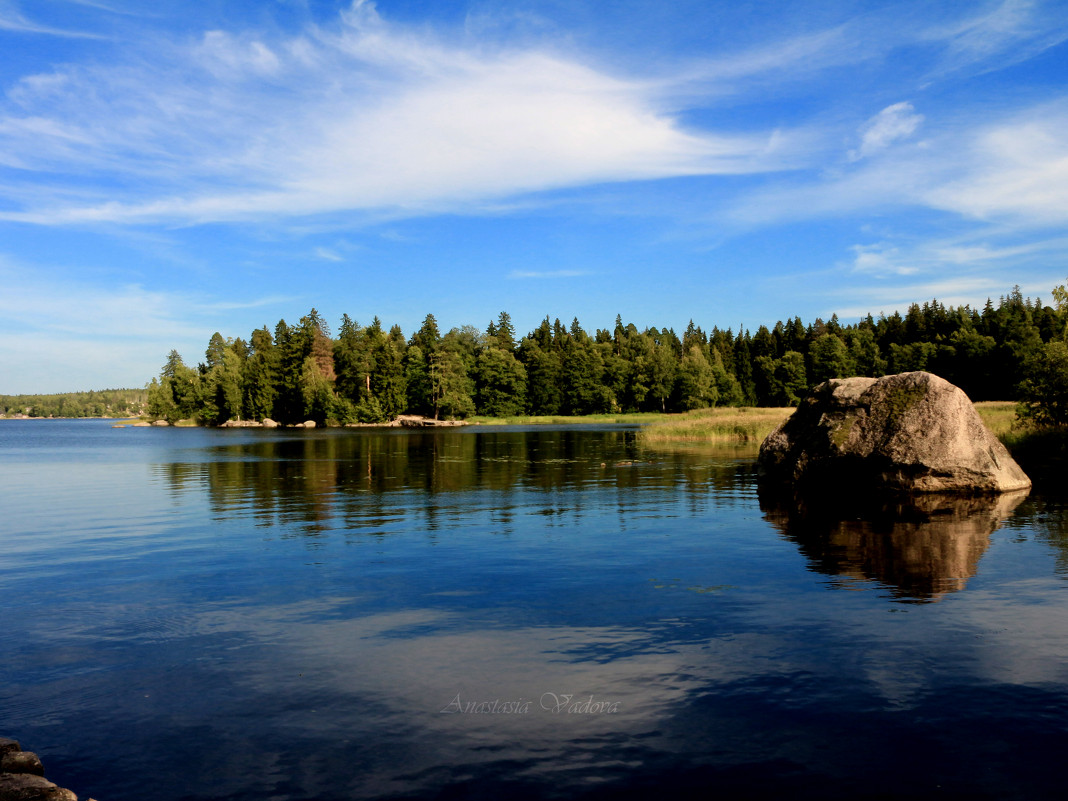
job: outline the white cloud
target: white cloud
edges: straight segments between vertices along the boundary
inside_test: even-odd
[[[1060,132],[1068,129],[1068,95],[1055,100],[1015,111],[998,120],[948,119],[940,122],[939,133],[913,145],[886,150],[879,158],[856,160],[847,165],[804,180],[785,181],[739,198],[723,216],[738,225],[750,226],[826,217],[864,215],[896,208],[926,209],[950,212],[964,219],[978,220],[1021,231],[1068,223],[1068,143]],[[887,126],[872,142],[888,142],[908,127]]]
[[[1044,105],[1009,121],[988,127],[967,144],[967,168],[959,178],[931,188],[925,197],[933,206],[980,218],[1013,218],[1040,225],[1068,223],[1068,143],[1063,132],[1068,129],[1068,102],[1062,100],[1057,103]]]
[[[987,298],[1005,295],[1006,288],[999,277],[950,275],[940,279],[905,284],[853,286],[843,286],[827,294],[831,297],[847,298],[850,305],[845,307],[835,307],[836,313],[844,319],[859,318],[869,314],[903,312],[913,303],[934,299],[947,306],[969,305],[973,308],[981,308]]]
[[[919,269],[914,265],[903,262],[900,249],[883,243],[873,245],[857,245],[852,248],[855,255],[852,269],[856,272],[879,275],[891,274],[902,275],[914,274]]]
[[[694,175],[747,173],[782,168],[792,143],[781,131],[730,135],[685,130],[665,106],[665,83],[616,76],[544,49],[449,45],[424,32],[414,33],[383,22],[371,4],[357,2],[334,29],[311,29],[288,41],[273,42],[212,30],[190,49],[176,53],[166,49],[144,62],[92,68],[66,68],[51,74],[27,76],[8,91],[9,105],[0,109],[0,153],[23,170],[58,174],[75,187],[87,176],[108,177],[108,195],[90,203],[70,203],[58,193],[50,201],[25,197],[22,207],[0,212],[0,219],[39,223],[194,222],[315,214],[349,210],[460,210],[509,196],[583,184]]]
[[[924,119],[923,115],[917,114],[911,103],[900,102],[883,109],[861,128],[861,143],[859,149],[850,152],[850,160],[857,160],[871,155],[888,147],[897,141],[910,137],[918,128]]]
[[[325,247],[317,247],[315,250],[315,255],[320,259],[335,262],[341,262],[345,261],[344,257],[336,252]]]
[[[243,75],[259,76],[275,74],[281,68],[281,62],[278,56],[264,43],[255,39],[242,40],[223,31],[215,30],[205,33],[202,41],[196,52],[206,68],[219,77],[239,77]]]
[[[977,4],[976,15],[945,25],[934,27],[925,32],[923,38],[943,42],[946,50],[940,72],[946,72],[976,65],[993,64],[996,69],[1027,60],[1048,49],[1068,40],[1068,23],[1061,8],[1054,4],[1024,0],[1004,0],[996,4]]]

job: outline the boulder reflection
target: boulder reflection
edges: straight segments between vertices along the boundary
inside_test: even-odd
[[[851,580],[873,580],[886,586],[898,599],[922,602],[938,601],[947,593],[961,590],[975,573],[980,559],[990,544],[990,536],[1027,496],[1027,491],[984,496],[923,495],[907,498],[847,499],[824,496],[793,496],[761,488],[760,503],[766,519],[782,531],[809,561],[811,570]]]

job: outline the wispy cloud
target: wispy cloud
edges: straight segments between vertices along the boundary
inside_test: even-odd
[[[0,30],[11,31],[21,33],[37,34],[70,38],[100,38],[95,34],[58,28],[34,22],[23,14],[11,0],[0,0]]]
[[[357,2],[334,28],[314,28],[287,40],[268,42],[254,36],[211,31],[190,49],[164,49],[155,58],[111,67],[65,68],[49,74],[28,76],[11,88],[0,116],[0,144],[9,164],[24,170],[63,176],[74,186],[88,173],[111,178],[107,200],[86,204],[38,200],[0,214],[2,218],[38,223],[195,222],[314,214],[344,210],[405,209],[410,213],[459,209],[514,195],[585,184],[691,175],[740,174],[782,168],[790,143],[782,131],[732,134],[684,129],[664,107],[662,84],[612,75],[546,49],[451,45],[389,24],[369,4]]]
[[[967,305],[973,308],[981,308],[987,299],[1000,297],[1008,292],[1000,278],[987,276],[949,276],[944,279],[883,286],[847,287],[828,296],[832,305],[835,297],[844,298],[849,305],[834,309],[844,319],[863,317],[868,314],[903,312],[913,303],[934,299],[947,306],[960,306]],[[1022,287],[1024,293],[1038,295],[1048,287],[1027,285]]]
[[[1063,224],[1068,221],[1068,142],[1063,133],[1068,125],[1068,99],[1063,98],[1056,102],[1038,106],[1009,120],[987,127],[963,144],[965,165],[960,176],[930,189],[924,197],[932,205],[982,219],[1009,217],[1033,225]]]
[[[946,72],[978,66],[982,69],[1001,68],[1024,61],[1048,49],[1068,40],[1068,20],[1064,17],[1063,8],[1033,0],[1002,0],[994,3],[977,3],[973,14],[963,19],[929,28],[922,38],[945,43],[945,53],[938,72]]]
[[[333,262],[341,262],[345,261],[345,258],[336,252],[325,247],[319,247],[315,249],[315,254],[317,258]]]
[[[917,130],[924,119],[923,115],[917,114],[911,103],[903,102],[886,107],[861,128],[861,142],[858,149],[850,152],[850,159],[855,161],[883,150],[897,141],[910,137]]]

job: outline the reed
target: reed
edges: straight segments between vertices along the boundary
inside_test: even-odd
[[[468,423],[478,425],[579,425],[602,424],[630,424],[645,425],[668,419],[671,415],[660,413],[610,413],[575,416],[555,415],[498,417],[476,416],[466,418]]]
[[[789,408],[720,407],[700,410],[666,416],[664,420],[652,423],[642,428],[638,435],[640,442],[646,445],[720,443],[758,444],[794,411]]]

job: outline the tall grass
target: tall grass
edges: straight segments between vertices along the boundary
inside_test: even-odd
[[[594,424],[650,424],[667,419],[673,415],[658,413],[616,413],[614,414],[597,414],[577,416],[556,415],[499,417],[473,416],[466,419],[468,423],[480,425],[571,425]]]
[[[987,428],[1007,445],[1011,439],[1019,433],[1021,429],[1016,417],[1016,406],[1015,402],[995,401],[976,402],[974,406]]]
[[[643,428],[638,435],[639,443],[650,446],[677,444],[728,444],[732,443],[757,445],[774,429],[794,411],[790,408],[720,407],[670,415],[663,420],[651,423]]]

